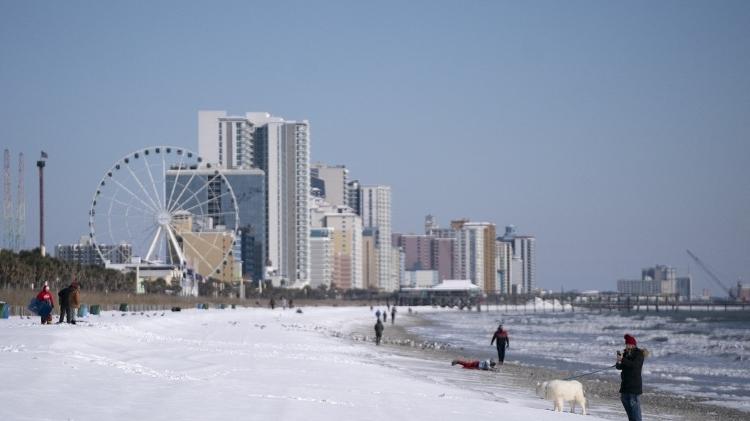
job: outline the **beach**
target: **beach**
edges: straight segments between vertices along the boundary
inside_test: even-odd
[[[333,418],[365,420],[433,420],[449,418],[480,420],[558,420],[582,415],[552,412],[552,403],[534,396],[536,382],[566,375],[510,362],[497,371],[466,370],[449,364],[455,357],[475,357],[449,345],[424,341],[408,331],[426,320],[401,308],[394,324],[386,323],[383,346],[373,344],[374,317],[368,307],[308,307],[300,309],[249,308],[200,310],[192,309],[175,312],[109,312],[83,318],[77,325],[40,325],[36,318],[13,317],[0,321],[0,365],[5,387],[0,390],[0,420],[197,420],[233,418],[327,421]],[[647,389],[644,398],[645,419],[664,420],[748,419],[745,414],[729,409],[691,403],[672,396],[657,396]],[[583,380],[588,399],[590,420],[624,418],[616,393],[617,385]],[[40,399],[49,410],[39,411]]]
[[[185,310],[178,312],[109,312],[81,318],[77,325],[41,325],[36,318],[13,317],[0,321],[0,368],[4,386],[0,390],[0,419],[18,421],[61,420],[158,420],[263,419],[323,421],[334,419],[428,421],[446,419],[496,420],[499,415],[508,420],[556,420],[581,416],[577,414],[552,412],[549,403],[497,383],[497,373],[455,368],[444,362],[399,346],[377,346],[373,343],[354,339],[372,317],[367,307],[308,307],[300,309],[239,308],[235,309]],[[605,419],[594,415],[586,419]]]
[[[436,310],[428,308],[417,309],[412,313],[408,313],[405,308],[401,308],[395,324],[388,323],[384,335],[384,346],[409,355],[417,354],[422,358],[438,361],[447,364],[454,358],[490,358],[494,353],[494,346],[490,347],[488,338],[487,354],[483,355],[466,355],[467,350],[447,343],[431,341],[413,333],[414,327],[423,327],[431,322],[423,314]],[[644,419],[663,419],[692,421],[707,420],[734,420],[738,421],[750,419],[750,412],[711,404],[712,399],[689,397],[655,390],[644,383],[644,393],[641,397],[641,401]],[[537,382],[555,379],[562,379],[571,376],[571,372],[521,364],[513,361],[514,348],[510,348],[506,357],[506,363],[497,371],[501,382],[517,393],[533,396]],[[578,379],[583,385],[591,413],[606,419],[621,419],[627,418],[619,399],[619,382],[605,379],[584,376]],[[370,327],[360,326],[349,334],[354,341],[368,341],[372,338],[362,336]],[[491,331],[483,336],[490,337]]]

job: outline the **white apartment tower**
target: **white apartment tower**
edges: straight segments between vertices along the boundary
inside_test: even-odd
[[[266,186],[266,262],[272,273],[289,284],[308,281],[310,277],[310,221],[309,206],[310,184],[309,159],[309,121],[288,121],[264,112],[251,112],[242,117],[228,117],[225,111],[199,111],[199,152],[205,163],[217,163],[223,168],[257,168],[264,171]]]
[[[225,169],[250,169],[253,164],[253,124],[243,116],[227,116],[226,111],[199,111],[198,123],[199,145],[199,154],[205,163],[217,165]]]
[[[310,243],[311,270],[310,275],[310,287],[316,288],[322,285],[330,287],[332,281],[333,271],[333,250],[332,246],[333,228],[315,228],[311,230]]]
[[[360,214],[362,218],[363,228],[372,228],[374,232],[377,253],[378,269],[378,288],[388,292],[397,290],[399,286],[393,273],[391,242],[391,186],[378,185],[374,186],[360,186]]]
[[[514,290],[519,293],[532,293],[536,287],[536,262],[535,237],[526,235],[517,235],[515,231],[515,226],[510,225],[506,227],[504,235],[497,238],[498,255],[496,259],[498,263],[498,280],[502,279],[501,291],[505,293],[510,293]],[[512,253],[512,258],[509,258],[509,253]]]
[[[536,287],[535,274],[535,238],[531,236],[516,236],[514,240],[514,250],[517,257],[521,259],[522,265],[521,281],[524,294],[525,293],[532,293]]]
[[[496,242],[496,261],[497,283],[499,292],[503,294],[510,294],[512,291],[513,267],[512,263],[513,255],[513,247],[512,243],[498,239]]]

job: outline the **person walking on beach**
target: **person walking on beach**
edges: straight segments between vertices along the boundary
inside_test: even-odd
[[[388,315],[388,311],[386,309],[382,314],[383,318],[383,322],[387,322]]]
[[[76,324],[76,314],[77,310],[80,305],[80,301],[79,284],[77,281],[73,281],[69,287],[69,293],[68,302],[69,306],[68,313],[68,323]]]
[[[60,307],[60,315],[57,324],[62,324],[66,319],[69,323],[71,319],[70,312],[69,296],[71,291],[69,286],[62,289],[58,292],[59,303]]]
[[[384,326],[379,317],[374,327],[376,338],[376,345],[379,345],[381,341],[384,328]]]
[[[270,308],[273,310],[275,307],[275,300],[272,296],[269,302]]]
[[[49,290],[49,286],[45,283],[42,290],[35,296],[39,303],[42,303],[42,307],[40,309],[41,324],[52,324],[52,317],[51,312],[54,307],[54,302],[53,297]]]
[[[395,324],[395,319],[397,310],[395,304],[391,309],[391,320],[392,324]]]
[[[498,355],[498,364],[502,366],[504,362],[505,352],[506,348],[509,348],[509,339],[508,332],[503,329],[503,325],[500,324],[494,334],[491,341],[491,345],[496,342],[496,344]]]
[[[493,370],[497,364],[492,360],[468,360],[456,359],[451,362],[451,366],[460,365],[465,369]]]
[[[380,319],[381,312],[380,309],[377,309],[375,313],[377,320],[381,320]]]
[[[618,350],[617,355],[616,369],[621,370],[621,384],[620,389],[621,401],[626,412],[629,421],[641,421],[640,395],[642,394],[642,378],[641,373],[644,360],[648,355],[648,350],[637,348],[637,343],[636,338],[628,334],[624,334],[625,345],[625,349],[622,353]]]

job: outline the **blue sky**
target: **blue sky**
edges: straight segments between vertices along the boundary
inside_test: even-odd
[[[50,155],[47,171],[47,244],[70,243],[87,231],[87,211],[97,183],[107,168],[122,155],[145,146],[167,144],[197,149],[197,110],[220,109],[235,113],[264,110],[286,118],[311,121],[312,160],[348,166],[351,176],[369,184],[391,184],[393,191],[394,231],[421,232],[424,214],[433,213],[444,226],[457,217],[517,226],[520,232],[538,236],[538,283],[545,288],[613,289],[618,278],[638,278],[641,268],[659,263],[675,266],[681,276],[690,269],[698,286],[718,291],[684,253],[688,247],[715,268],[727,284],[750,277],[750,3],[743,1],[571,2],[429,1],[397,2],[169,2],[0,1],[0,144],[14,154],[26,153],[27,246],[37,244],[37,182],[33,160],[43,148]]]

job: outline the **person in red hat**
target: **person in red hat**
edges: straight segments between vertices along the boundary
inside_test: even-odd
[[[644,360],[648,354],[647,350],[638,348],[636,338],[629,334],[624,334],[625,348],[623,352],[617,351],[617,357],[616,368],[621,371],[621,384],[620,388],[621,400],[629,421],[642,421],[640,401],[640,396],[642,393],[642,378],[641,373]]]

